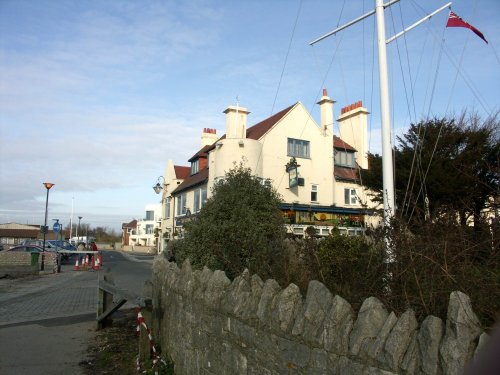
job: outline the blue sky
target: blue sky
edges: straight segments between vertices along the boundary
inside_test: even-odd
[[[361,100],[370,111],[370,149],[380,153],[380,133],[377,54],[374,50],[373,17],[311,47],[309,42],[373,8],[374,1],[279,0],[227,1],[130,1],[0,0],[0,217],[0,222],[43,223],[46,192],[42,182],[55,182],[49,197],[49,223],[57,217],[65,225],[69,223],[71,211],[89,225],[119,229],[124,222],[143,217],[145,205],[159,201],[151,188],[163,172],[168,158],[182,166],[199,149],[201,130],[206,127],[217,129],[219,136],[225,133],[224,108],[237,102],[250,110],[249,126],[300,100],[318,121],[318,109],[315,105],[324,86],[335,101],[336,117],[342,107]],[[448,12],[444,11],[388,47],[394,134],[402,134],[410,123],[429,116],[453,115],[463,110],[476,111],[484,117],[498,110],[500,79],[499,0],[462,0],[451,5],[454,12],[486,34],[488,45],[466,28],[445,28]],[[386,11],[387,37],[446,3],[433,0],[403,0]]]

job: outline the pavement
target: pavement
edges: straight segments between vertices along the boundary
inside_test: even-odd
[[[97,306],[98,274],[106,271],[73,271],[73,260],[61,266],[61,273],[43,272],[39,275],[13,279],[0,279],[0,375],[64,375],[68,374],[84,375],[83,367],[78,364],[88,358],[87,349],[90,342],[95,336],[97,325],[96,320]],[[130,252],[121,254],[130,261],[151,264],[154,258],[148,254]],[[134,303],[130,301],[123,307],[135,307]],[[111,251],[108,255],[110,259],[116,256]],[[142,282],[137,292],[142,292]]]
[[[96,316],[98,272],[72,272],[73,265],[62,266],[62,272],[57,274],[45,274],[18,279],[0,279],[0,374],[7,375],[83,374],[83,368],[77,364],[87,358],[87,348],[90,340],[94,337],[96,328]]]

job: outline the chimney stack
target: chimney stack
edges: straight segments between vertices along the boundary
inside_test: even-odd
[[[250,112],[245,108],[237,106],[230,106],[222,113],[226,113],[226,139],[242,139],[246,138],[247,117]]]
[[[362,101],[358,101],[341,109],[341,114],[338,120],[341,139],[352,146],[357,149],[356,161],[361,168],[366,169],[368,168],[368,131],[367,116],[369,113],[367,109],[362,106]]]
[[[218,139],[216,132],[216,129],[206,128],[204,128],[201,137],[201,147],[203,148],[204,146],[211,145],[217,141]]]
[[[320,105],[320,125],[324,135],[326,131],[329,126],[333,128],[333,104],[336,102],[329,97],[328,97],[326,88],[323,88],[323,94],[320,101],[316,103]]]

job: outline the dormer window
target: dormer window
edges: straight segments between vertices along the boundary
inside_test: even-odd
[[[335,165],[353,168],[355,167],[355,153],[353,152],[343,151],[336,149],[334,153],[334,159]]]
[[[199,172],[199,159],[197,159],[191,163],[191,175],[193,175]]]

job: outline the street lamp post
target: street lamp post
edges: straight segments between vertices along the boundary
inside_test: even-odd
[[[47,190],[46,197],[45,218],[43,230],[43,238],[42,253],[41,268],[42,272],[44,270],[45,252],[45,248],[46,234],[48,230],[47,223],[48,208],[48,204],[49,190],[55,185],[52,183],[44,182],[43,184]]]
[[[79,222],[78,220],[77,234],[76,232],[77,236],[77,247],[80,241],[79,233],[80,229],[80,223],[82,218],[83,218],[82,216],[78,216]]]

